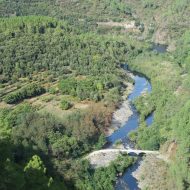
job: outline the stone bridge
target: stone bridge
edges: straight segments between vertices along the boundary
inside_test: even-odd
[[[130,155],[150,154],[160,155],[159,154],[159,152],[157,151],[144,150],[130,149],[104,149],[102,150],[98,150],[91,153],[86,157],[90,162],[92,166],[97,167],[101,167],[108,166],[110,162],[115,160],[118,156],[119,154],[126,153]]]
[[[98,150],[91,153],[86,157],[89,158],[96,155],[100,154],[113,153],[124,153],[137,155],[142,154],[159,154],[159,152],[157,151],[144,150],[132,149],[104,149],[102,150]]]

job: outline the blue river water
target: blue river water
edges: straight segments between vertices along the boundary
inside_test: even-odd
[[[146,119],[146,123],[148,127],[153,123],[154,115],[154,113],[151,113]]]
[[[129,146],[131,147],[132,146],[129,141],[127,137],[129,133],[130,132],[138,128],[139,124],[139,115],[132,102],[136,98],[140,96],[145,92],[149,93],[153,90],[150,83],[146,78],[141,76],[135,75],[134,80],[135,84],[132,92],[128,97],[129,102],[130,100],[130,105],[133,112],[132,116],[126,121],[125,125],[120,128],[114,132],[111,136],[108,137],[107,140],[109,143],[114,144],[117,140],[121,139],[123,143],[124,147],[128,148]],[[133,172],[137,169],[139,165],[139,161],[138,161],[129,168],[127,170],[122,177],[119,178],[120,183],[117,183],[115,187],[116,190],[124,190],[127,188],[131,190],[138,190],[138,185],[137,181],[132,175]],[[147,125],[149,126],[152,124],[153,120],[153,113],[146,118]],[[140,159],[139,157],[138,160]]]
[[[144,77],[143,77],[136,75],[135,75],[134,79],[135,83],[134,88],[132,92],[128,97],[128,101],[129,100],[131,105],[130,105],[133,112],[132,116],[126,121],[125,125],[120,128],[113,133],[112,135],[107,138],[108,142],[112,143],[112,144],[116,142],[116,141],[120,139],[124,141],[129,133],[130,132],[138,127],[139,123],[139,115],[136,110],[132,103],[133,100],[138,97],[142,95],[143,92],[147,92],[150,93],[152,89],[151,85],[148,80]],[[146,120],[148,125],[152,125],[151,124],[153,120],[153,114],[151,114]]]

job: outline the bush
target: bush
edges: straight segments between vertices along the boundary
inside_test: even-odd
[[[70,109],[72,106],[73,105],[69,102],[63,99],[61,102],[61,107],[60,105],[61,109],[66,110]]]
[[[59,90],[54,87],[53,87],[49,89],[49,93],[52,94],[57,94]]]

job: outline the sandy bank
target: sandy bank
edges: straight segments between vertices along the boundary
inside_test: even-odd
[[[130,93],[132,92],[134,87],[133,84],[129,83],[125,83],[127,86],[127,88],[122,97],[122,102],[118,109],[113,113],[112,118],[112,122],[110,126],[110,127],[106,133],[107,136],[109,136],[116,130],[121,127],[126,123],[128,119],[133,113],[131,109],[130,103],[127,98]]]

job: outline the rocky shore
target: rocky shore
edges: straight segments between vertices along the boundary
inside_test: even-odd
[[[131,109],[130,103],[128,99],[127,99],[129,94],[132,92],[134,87],[133,84],[129,83],[125,83],[127,86],[127,88],[122,97],[122,102],[118,109],[113,113],[112,117],[112,121],[111,125],[108,130],[106,134],[106,136],[110,136],[114,131],[121,127],[126,123],[128,119],[133,113]]]

